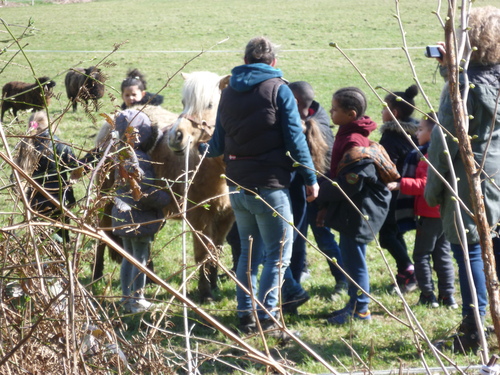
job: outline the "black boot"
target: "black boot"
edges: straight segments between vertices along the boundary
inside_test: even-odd
[[[476,354],[480,346],[480,338],[476,323],[475,322],[474,316],[465,316],[457,331],[457,333],[446,339],[440,340],[435,343],[436,348],[442,351],[449,350],[454,352],[454,353],[467,355],[471,352]],[[484,327],[484,317],[481,317],[482,323]]]
[[[476,353],[480,346],[480,337],[478,328],[475,321],[474,316],[466,316],[461,323],[457,333],[453,338],[453,352],[461,354],[467,354],[471,352]],[[484,317],[481,317],[483,327],[484,325]]]

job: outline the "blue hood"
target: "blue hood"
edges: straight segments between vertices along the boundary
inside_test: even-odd
[[[266,80],[273,78],[279,78],[283,76],[282,71],[264,63],[256,63],[254,64],[241,65],[232,69],[230,81],[230,85],[234,90],[242,92],[249,90],[256,85]]]

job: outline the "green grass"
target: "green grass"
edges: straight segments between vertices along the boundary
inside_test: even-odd
[[[63,81],[66,70],[71,67],[101,64],[107,76],[107,92],[100,111],[111,113],[121,104],[119,86],[128,69],[136,67],[146,74],[149,91],[157,91],[166,86],[160,93],[165,96],[165,108],[177,112],[181,110],[180,96],[181,78],[173,75],[182,68],[186,71],[207,70],[227,75],[233,67],[242,63],[242,49],[251,37],[262,34],[281,45],[278,64],[288,80],[307,80],[315,88],[318,101],[329,110],[331,95],[336,89],[346,86],[360,86],[369,96],[368,114],[381,123],[381,105],[351,64],[328,43],[336,42],[349,56],[373,87],[380,86],[393,90],[403,90],[415,81],[402,49],[402,40],[395,14],[395,2],[387,0],[321,0],[309,2],[294,0],[258,0],[245,2],[226,0],[201,1],[197,0],[102,0],[93,2],[58,5],[46,3],[28,6],[2,8],[1,17],[17,37],[32,19],[34,29],[20,43],[26,55],[15,53],[18,47],[9,45],[7,51],[0,52],[0,84],[15,80],[31,82],[34,76],[48,75],[57,81],[57,98],[49,109],[53,118],[62,114],[67,104]],[[303,284],[313,297],[300,311],[300,317],[287,318],[290,327],[301,331],[303,340],[340,372],[360,370],[361,365],[341,339],[352,345],[364,362],[374,369],[397,369],[423,366],[413,342],[414,337],[410,330],[389,317],[376,304],[372,303],[373,323],[335,328],[324,324],[323,314],[343,306],[343,300],[332,302],[329,298],[334,285],[325,259],[310,247],[308,253],[312,277]],[[435,61],[423,57],[424,46],[443,39],[443,32],[434,14],[436,1],[401,2],[401,13],[411,57],[420,82],[433,105],[437,106],[442,83],[439,75],[435,81]],[[182,263],[180,234],[181,228],[179,222],[169,222],[157,236],[154,249],[156,272],[173,285],[179,286],[180,278],[177,274]],[[367,254],[373,294],[389,311],[406,321],[401,301],[389,291],[391,280],[381,254],[387,256],[391,270],[396,269],[387,252],[380,253],[372,243]],[[73,143],[76,149],[89,149],[102,120],[92,119],[80,107],[77,113],[64,113],[59,128],[60,137]],[[445,336],[460,321],[460,312],[441,309],[431,310],[415,306],[418,294],[407,295],[407,301],[432,340]],[[229,327],[236,325],[234,283],[222,279],[217,303],[207,306],[215,317]],[[298,369],[311,373],[326,373],[325,368],[309,356],[294,343],[280,349],[280,354],[295,362]],[[218,352],[227,361],[240,364],[250,373],[265,373],[265,368],[230,357],[242,353],[215,343],[200,343],[199,350],[204,353]],[[112,289],[100,289],[108,296],[119,296],[118,265],[107,261],[105,283]],[[207,327],[190,311],[195,336],[227,342],[220,334]],[[224,374],[232,372],[229,367],[217,361],[206,361],[201,368],[201,374]],[[8,134],[20,134],[24,128],[28,114],[22,114],[18,123],[5,122],[4,127]],[[89,282],[91,256],[87,254],[83,260],[80,277],[83,283]],[[2,212],[13,212],[9,189],[2,189]],[[173,331],[183,332],[180,307],[172,311]],[[133,338],[141,328],[137,320],[129,319],[126,337]],[[476,357],[451,356],[461,365],[479,363]],[[150,286],[147,292],[161,300],[169,298],[164,292]],[[2,223],[21,220],[21,216],[2,214]],[[183,341],[172,336],[171,345],[182,353]],[[230,249],[226,246],[222,261],[230,268]],[[6,185],[10,169],[3,164],[2,186]],[[78,196],[83,197],[87,183],[83,180],[77,187]],[[424,354],[430,366],[436,366],[436,362],[430,355]],[[413,245],[413,232],[406,236],[410,250]],[[416,104],[428,111],[420,94]],[[494,0],[478,1],[476,5],[496,4]],[[195,281],[189,284],[189,291],[195,290]],[[208,51],[191,61],[200,51]],[[114,46],[124,43],[112,54]],[[7,34],[2,33],[2,40],[8,40]],[[189,252],[188,263],[193,264]]]

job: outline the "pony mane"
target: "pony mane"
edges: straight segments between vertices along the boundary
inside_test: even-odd
[[[214,73],[206,71],[199,71],[188,74],[184,83],[182,91],[183,102],[184,108],[182,112],[188,115],[199,114],[203,113],[210,105],[213,100],[219,89],[220,76]]]

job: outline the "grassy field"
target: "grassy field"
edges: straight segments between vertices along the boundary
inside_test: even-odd
[[[337,50],[329,46],[330,41],[337,43],[372,85],[402,91],[419,79],[432,105],[437,105],[442,84],[434,61],[424,57],[425,46],[443,39],[443,31],[435,14],[437,1],[400,2],[400,13],[409,52],[417,77],[413,74],[402,47],[403,43],[396,15],[396,2],[392,0],[316,0],[308,2],[293,0],[256,0],[247,2],[226,0],[99,0],[85,3],[52,4],[35,2],[35,6],[13,6],[1,8],[0,18],[9,26],[0,25],[0,85],[13,80],[32,82],[34,77],[49,76],[57,82],[56,97],[50,108],[51,117],[59,116],[68,104],[64,87],[64,76],[70,67],[100,65],[107,76],[105,97],[101,102],[100,112],[113,113],[121,103],[119,87],[129,68],[139,68],[146,76],[149,91],[159,91],[165,98],[164,107],[175,112],[181,111],[180,92],[182,80],[177,71],[207,70],[228,75],[233,67],[242,63],[242,50],[251,37],[264,34],[281,46],[278,63],[288,81],[307,80],[315,88],[318,101],[328,110],[332,93],[342,86],[358,86],[367,93],[369,100],[368,114],[380,124],[382,105],[352,64]],[[312,277],[303,284],[313,298],[300,309],[300,316],[287,318],[290,327],[301,332],[304,341],[339,372],[350,372],[369,368],[373,370],[423,368],[423,363],[414,343],[415,336],[411,330],[388,316],[379,305],[372,303],[373,323],[334,328],[325,324],[324,314],[343,306],[344,300],[330,300],[334,283],[325,260],[310,246],[308,253]],[[190,313],[193,336],[201,353],[212,357],[200,366],[201,374],[253,373],[265,373],[265,368],[241,359],[242,352],[226,345],[228,340]],[[154,249],[156,272],[173,285],[179,285],[181,257],[180,224],[169,222],[157,236]],[[391,280],[381,252],[373,244],[367,253],[372,282],[372,293],[389,311],[406,321],[402,302],[390,290]],[[90,148],[101,121],[80,109],[75,113],[65,113],[59,126],[59,134],[79,151]],[[418,293],[407,295],[408,303],[432,340],[447,336],[460,320],[460,312],[441,308],[432,310],[416,305]],[[228,327],[236,326],[234,282],[222,278],[217,302],[206,308]],[[275,347],[273,353],[295,363],[296,370],[308,373],[326,373],[325,367],[294,343],[284,347]],[[108,261],[105,280],[99,291],[105,298],[119,295],[118,265]],[[12,196],[7,188],[0,190],[2,223],[21,220],[21,215],[12,215]],[[22,114],[18,124],[8,115],[3,126],[8,135],[21,134],[29,114]],[[126,318],[128,329],[122,334],[131,340],[145,328],[137,319]],[[171,310],[172,332],[182,333],[181,308]],[[84,285],[90,281],[90,257],[86,256],[78,276]],[[479,358],[451,355],[452,361],[460,365],[478,365]],[[169,339],[169,349],[183,355],[182,340],[172,335]],[[8,30],[17,37],[27,30],[26,36],[18,41],[24,52],[18,54],[19,46],[9,44]],[[149,286],[148,293],[161,300],[170,298],[164,291]],[[8,185],[9,168],[2,164],[1,187]],[[423,357],[432,368],[438,365],[424,345]],[[421,94],[417,96],[417,104],[425,113],[428,109]],[[499,4],[493,0],[476,0],[475,6]],[[226,245],[223,261],[230,268],[230,249]],[[80,198],[84,195],[86,186],[82,183],[76,188]],[[411,250],[414,233],[408,233],[406,238]],[[393,260],[388,258],[390,269],[395,269]],[[223,360],[241,369],[236,371]],[[9,137],[9,144],[15,144],[15,139]],[[193,281],[189,290],[196,289]],[[253,344],[262,349],[255,339]]]

